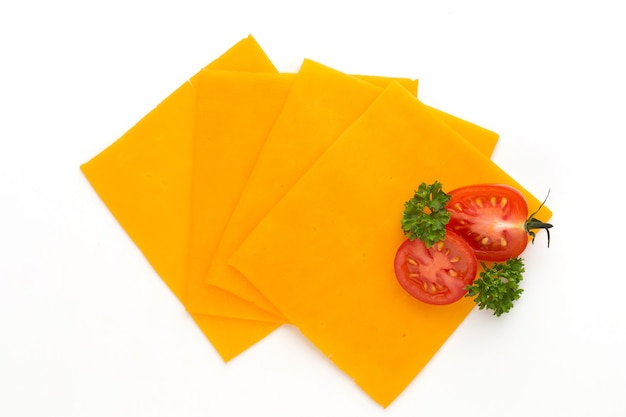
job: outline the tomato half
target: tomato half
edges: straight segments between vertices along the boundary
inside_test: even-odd
[[[475,252],[478,259],[486,261],[504,261],[508,259],[518,257],[526,248],[529,238],[529,232],[527,228],[528,205],[523,195],[513,187],[497,184],[482,184],[459,188],[448,193],[451,197],[446,209],[452,214],[447,228],[458,234],[466,240]]]
[[[397,251],[394,264],[395,273],[399,283],[407,292],[417,299],[426,303],[439,305],[450,304],[460,299],[467,293],[466,287],[472,284],[476,276],[477,270],[477,259],[470,246],[460,237],[452,232],[447,232],[444,240],[436,243],[428,249],[422,240],[406,240]]]

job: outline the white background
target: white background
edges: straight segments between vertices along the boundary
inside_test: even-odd
[[[626,14],[620,1],[397,1],[241,1],[26,1],[0,3],[0,413],[5,416],[390,416],[506,415],[511,416],[626,416],[626,339],[623,190],[624,170],[622,144],[625,134]],[[549,204],[554,211],[551,248],[546,250],[544,234],[526,258],[525,294],[510,315],[497,318],[476,309],[416,379],[391,406],[383,410],[334,367],[292,327],[284,327],[228,364],[224,364],[181,306],[156,275],[93,192],[78,167],[115,140],[184,81],[246,35],[253,34],[280,71],[296,71],[303,57],[309,58],[343,71],[420,78],[420,98],[426,103],[489,128],[502,135],[493,160],[540,198],[551,188]]]

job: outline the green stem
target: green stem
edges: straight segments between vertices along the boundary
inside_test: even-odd
[[[547,235],[548,239],[548,248],[550,245],[550,234],[549,229],[553,227],[553,225],[549,223],[543,222],[533,217],[531,217],[526,221],[525,225],[525,229],[532,238],[532,242],[533,244],[535,239],[536,233],[533,231],[537,229],[542,229],[546,230]]]
[[[533,231],[536,229],[542,229],[546,230],[547,235],[548,239],[548,248],[550,244],[550,236],[549,229],[553,227],[553,225],[539,220],[534,217],[544,205],[550,193],[549,189],[548,192],[544,200],[535,212],[531,214],[525,223],[525,229],[528,234],[532,237],[532,243],[534,244],[536,233]]]

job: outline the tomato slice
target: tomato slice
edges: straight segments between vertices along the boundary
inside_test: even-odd
[[[457,233],[469,243],[479,260],[490,261],[504,261],[508,259],[518,257],[525,249],[528,243],[529,237],[525,226],[528,214],[528,205],[522,194],[514,188],[506,185],[494,184],[482,184],[459,188],[448,193],[451,197],[446,209],[452,214],[447,229]]]
[[[395,273],[399,283],[408,293],[419,300],[429,304],[443,305],[452,303],[463,297],[467,292],[466,287],[472,284],[476,276],[477,270],[477,259],[468,243],[456,234],[448,231],[444,240],[436,243],[428,249],[422,240],[406,240],[397,251],[394,264]]]

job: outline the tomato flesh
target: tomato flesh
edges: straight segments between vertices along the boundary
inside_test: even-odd
[[[448,193],[451,197],[447,207],[451,215],[447,228],[463,237],[472,248],[479,260],[490,261],[502,261],[518,257],[526,248],[528,241],[528,234],[524,227],[528,214],[528,206],[524,197],[519,191],[512,187],[496,184],[484,184],[464,187],[452,191]]]
[[[421,240],[406,240],[397,251],[394,264],[395,273],[399,283],[408,293],[419,300],[429,304],[442,305],[453,303],[463,297],[467,292],[466,287],[472,284],[476,276],[477,270],[477,260],[470,246],[460,237],[452,232],[447,232],[445,239],[428,248]]]

